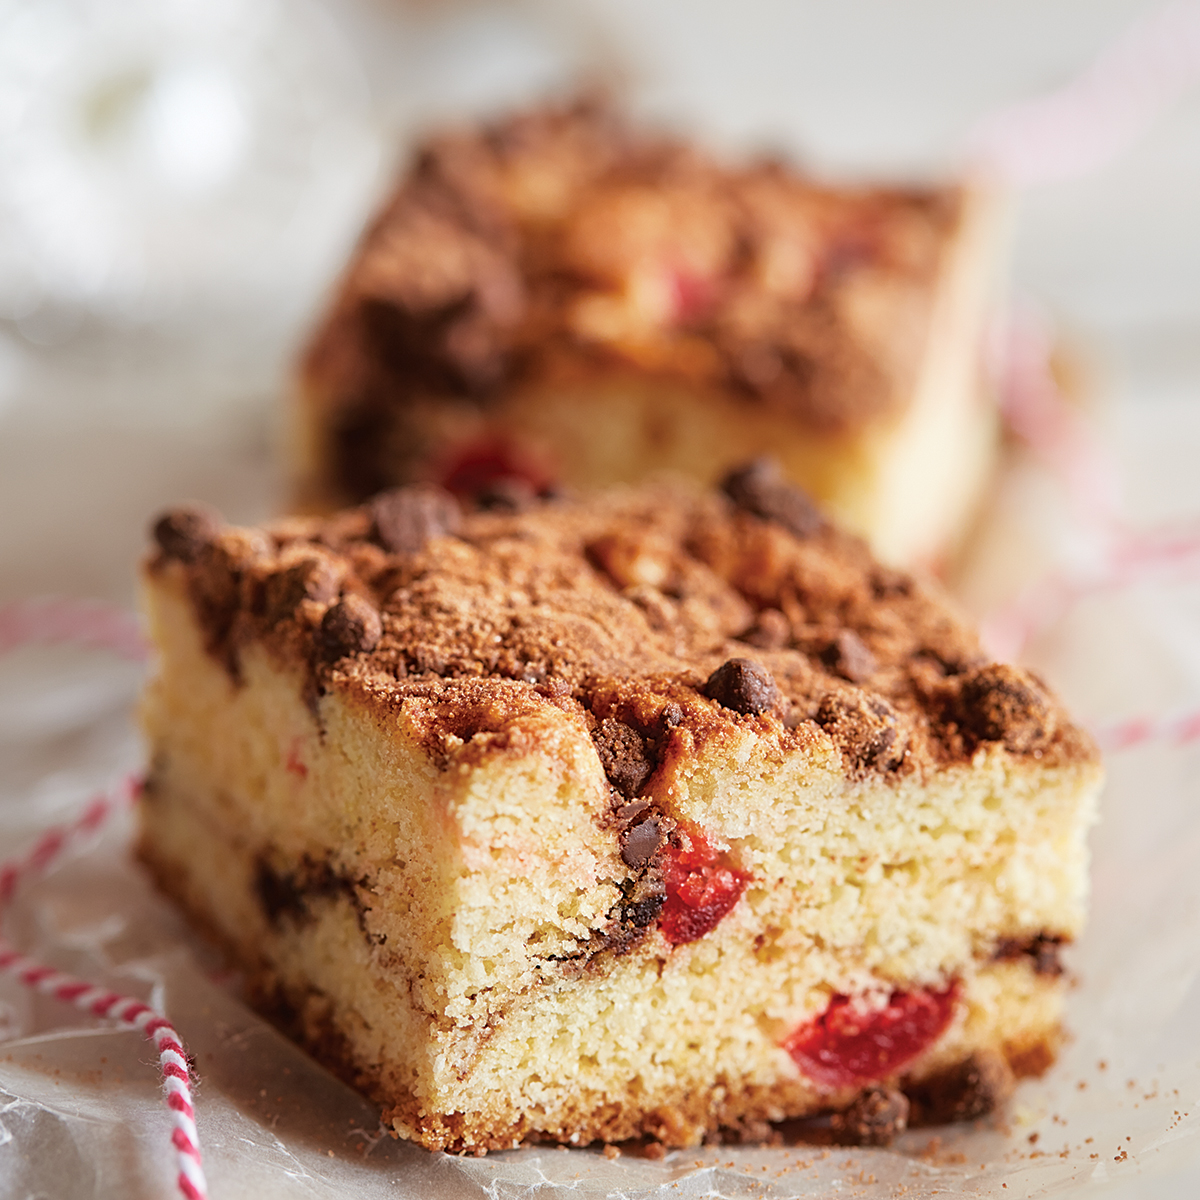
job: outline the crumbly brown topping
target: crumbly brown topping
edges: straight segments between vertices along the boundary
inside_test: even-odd
[[[586,100],[517,114],[499,122],[431,137],[420,149],[406,177],[366,233],[328,318],[313,340],[304,368],[312,388],[334,410],[344,487],[359,497],[404,478],[386,464],[412,456],[414,447],[395,444],[396,414],[430,394],[481,407],[515,381],[564,379],[624,368],[730,390],[754,402],[783,409],[818,431],[849,431],[896,409],[909,393],[929,317],[931,287],[963,206],[956,188],[828,188],[770,161],[742,167],[720,166],[689,145],[633,129],[602,103]]]
[[[624,797],[631,798],[640,794],[643,784],[656,767],[648,752],[646,741],[633,727],[611,717],[606,717],[598,722],[592,734],[601,764],[609,781]]]
[[[315,692],[343,689],[385,709],[402,705],[436,748],[448,734],[493,750],[521,742],[521,718],[557,706],[586,722],[617,797],[637,798],[681,725],[698,743],[742,723],[788,748],[812,745],[823,730],[841,750],[850,773],[896,774],[968,758],[983,744],[1052,763],[1094,758],[1095,749],[1037,677],[1016,667],[987,663],[973,634],[931,584],[875,564],[862,542],[820,522],[802,537],[789,519],[764,517],[722,494],[657,485],[603,493],[583,501],[542,503],[523,513],[484,511],[427,521],[445,500],[423,491],[397,492],[326,519],[291,518],[257,531],[206,524],[180,509],[155,527],[204,531],[184,538],[160,536],[150,570],[181,569],[211,652],[237,676],[241,646],[260,640],[283,662],[302,665]],[[631,814],[623,845],[636,858],[652,836]],[[385,514],[404,514],[402,538]]]
[[[1014,1072],[1004,1055],[997,1051],[983,1051],[973,1054],[961,1063],[917,1083],[907,1085],[905,1089],[912,1105],[911,1123],[915,1125],[944,1124],[975,1119],[993,1112],[1008,1099],[1014,1088]]]
[[[833,1137],[839,1144],[858,1146],[887,1146],[906,1128],[909,1114],[909,1100],[902,1092],[884,1087],[869,1087],[859,1094],[848,1108],[832,1115],[830,1124]]]

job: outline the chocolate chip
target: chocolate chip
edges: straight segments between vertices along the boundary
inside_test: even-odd
[[[753,625],[741,635],[739,639],[761,649],[777,649],[787,645],[791,638],[791,625],[784,613],[775,608],[765,608],[757,614]]]
[[[186,563],[194,562],[202,550],[217,536],[223,524],[219,515],[212,510],[198,506],[188,506],[171,510],[159,517],[152,527],[152,534],[163,554]]]
[[[341,585],[341,575],[330,561],[319,558],[311,558],[295,564],[285,570],[276,572],[267,578],[264,590],[264,607],[268,622],[272,624],[290,618],[304,599],[326,604],[336,599]]]
[[[330,861],[315,861],[306,855],[290,870],[279,870],[266,855],[260,855],[255,863],[254,885],[260,907],[272,926],[278,927],[285,917],[300,926],[312,923],[311,902],[340,895],[347,895],[357,907],[357,894],[351,878],[335,871]]]
[[[762,518],[779,523],[799,538],[809,537],[817,533],[824,524],[823,518],[811,499],[803,490],[785,479],[777,461],[769,457],[761,457],[729,473],[722,482],[721,488],[737,506]]]
[[[382,635],[382,624],[379,614],[365,599],[351,593],[329,608],[325,613],[317,634],[317,645],[323,658],[331,662],[361,651],[370,651],[377,646]]]
[[[907,744],[898,712],[881,697],[854,690],[830,692],[821,701],[815,720],[829,735],[855,768],[860,770],[875,769],[882,771],[895,770],[903,761]]]
[[[770,672],[760,664],[746,658],[731,658],[715,670],[705,683],[703,690],[705,695],[727,708],[748,715],[758,715],[773,708],[780,701],[780,693]]]
[[[524,479],[508,477],[488,481],[477,493],[474,500],[480,510],[510,513],[524,512],[536,506],[539,498],[532,485]]]
[[[847,1109],[832,1115],[830,1124],[835,1139],[839,1144],[861,1146],[885,1146],[906,1129],[910,1107],[908,1099],[902,1092],[882,1087],[870,1087],[863,1091]]]
[[[400,554],[416,554],[431,539],[456,532],[461,525],[461,511],[454,497],[442,489],[426,485],[394,489],[380,494],[370,502],[369,507],[373,522],[372,537],[387,549]]]
[[[993,955],[995,961],[1019,961],[1024,958],[1031,958],[1035,974],[1056,977],[1063,973],[1060,952],[1064,940],[1061,936],[1043,933],[1030,938],[1005,938],[1000,940]]]
[[[1014,1085],[1014,1074],[1006,1058],[999,1051],[983,1050],[975,1053],[959,1064],[906,1087],[907,1092],[912,1102],[914,1119],[924,1124],[939,1124],[976,1119],[993,1111],[1010,1096]]]
[[[636,796],[654,768],[644,739],[636,730],[614,718],[603,718],[593,730],[592,735],[604,772],[615,788],[626,797]]]
[[[656,854],[665,840],[659,815],[651,811],[646,813],[644,817],[624,831],[620,838],[621,856],[626,865],[635,869],[645,866]]]
[[[834,671],[851,682],[862,683],[869,679],[878,669],[877,660],[858,634],[851,630],[847,629],[839,632],[834,640],[822,655],[823,661]]]
[[[1045,691],[1029,673],[1008,664],[990,664],[963,675],[956,713],[962,726],[981,740],[1001,742],[1009,751],[1018,754],[1029,754],[1045,748],[1052,740],[1057,723],[1054,710]]]
[[[660,871],[653,866],[637,876],[626,880],[622,885],[621,921],[640,929],[653,924],[658,918],[666,899],[666,887]]]

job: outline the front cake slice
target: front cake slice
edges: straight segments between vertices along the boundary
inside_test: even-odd
[[[1040,1071],[1054,1058],[1064,991],[1056,950],[1080,930],[1086,889],[1086,835],[1101,778],[1097,752],[1035,676],[984,659],[973,636],[928,586],[872,561],[860,542],[833,529],[761,463],[727,479],[723,494],[650,486],[519,511],[461,513],[444,493],[407,488],[327,519],[290,519],[256,530],[227,527],[201,510],[179,510],[160,520],[144,583],[159,666],[143,703],[152,761],[142,806],[140,852],[164,888],[237,956],[256,992],[317,1055],[380,1102],[396,1132],[435,1148],[482,1150],[542,1137],[572,1143],[646,1136],[680,1146],[726,1131],[758,1137],[768,1122],[829,1111],[848,1140],[883,1139],[913,1106],[933,1121],[985,1112],[1016,1074]]]

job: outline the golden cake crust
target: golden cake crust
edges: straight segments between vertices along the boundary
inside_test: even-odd
[[[903,408],[912,390],[930,317],[930,287],[965,207],[959,187],[827,189],[771,161],[738,168],[717,164],[686,143],[635,131],[602,102],[582,100],[427,139],[397,192],[367,231],[302,365],[306,384],[334,414],[332,469],[345,496],[356,499],[420,471],[418,461],[395,463],[420,442],[396,436],[396,414],[425,396],[456,397],[478,406],[522,383],[568,384],[623,369],[735,395],[794,417],[811,431],[848,434]]]
[[[987,660],[974,636],[933,583],[875,563],[861,541],[822,521],[801,494],[760,462],[730,477],[723,492],[704,493],[671,483],[616,490],[588,499],[534,504],[525,510],[461,513],[452,498],[428,488],[399,489],[331,518],[288,518],[258,532],[227,527],[200,509],[177,510],[159,521],[152,572],[179,563],[210,648],[236,676],[240,646],[261,640],[278,660],[304,668],[313,696],[333,688],[378,712],[403,711],[435,755],[452,741],[459,755],[494,753],[508,740],[548,736],[565,719],[587,723],[613,786],[629,795],[672,753],[698,753],[749,723],[784,755],[829,737],[839,747],[847,773],[898,777],[970,759],[985,745],[1047,766],[1097,760],[1095,746],[1033,673]]]

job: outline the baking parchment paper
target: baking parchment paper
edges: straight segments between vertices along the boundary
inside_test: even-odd
[[[349,1196],[395,1200],[724,1197],[1003,1195],[1007,1197],[1166,1193],[1173,1179],[1188,1188],[1200,1151],[1200,747],[1159,741],[1111,754],[1102,818],[1092,837],[1094,894],[1089,930],[1067,959],[1075,980],[1068,1017],[1072,1038],[1049,1075],[1021,1084],[1006,1116],[965,1127],[909,1131],[886,1150],[716,1147],[670,1153],[660,1161],[583,1149],[533,1148],[470,1159],[430,1154],[381,1134],[377,1110],[323,1071],[238,1001],[237,981],[153,890],[129,854],[131,820],[116,823],[93,848],[19,895],[8,915],[7,933],[19,947],[64,969],[159,1004],[180,1031],[199,1069],[196,1113],[214,1200]],[[7,981],[0,983],[0,1195],[25,1198],[160,1197],[173,1194],[169,1130],[150,1044]],[[0,659],[0,846],[7,858],[40,830],[73,814],[93,791],[140,767],[141,752],[129,713],[141,671],[101,651],[27,647]],[[1052,678],[1081,717],[1099,724],[1132,715],[1162,715],[1200,703],[1200,585],[1175,580],[1099,592],[1084,599],[1039,638],[1026,657]],[[1010,465],[960,582],[973,607],[993,604],[1047,564],[1069,558],[1076,537],[1054,480],[1032,460],[1017,457]],[[1182,514],[1192,493],[1182,445],[1200,446],[1200,424],[1190,403],[1118,407],[1108,437],[1123,452],[1122,474],[1160,518],[1169,493]],[[1161,477],[1172,463],[1179,474],[1172,494]]]

